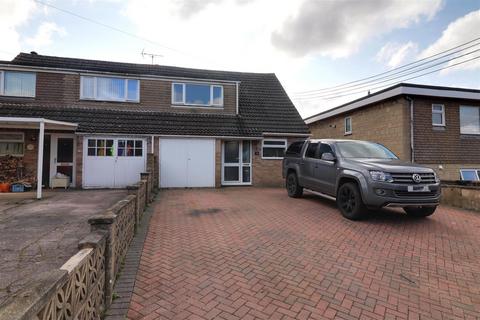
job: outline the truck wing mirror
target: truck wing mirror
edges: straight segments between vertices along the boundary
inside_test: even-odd
[[[336,159],[332,153],[328,152],[324,153],[323,153],[321,157],[321,160],[330,161],[335,161]]]

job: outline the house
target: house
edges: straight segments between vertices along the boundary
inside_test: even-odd
[[[305,120],[315,138],[337,138],[367,140],[375,141],[386,146],[396,153],[399,158],[416,162],[431,167],[445,180],[478,180],[480,173],[480,90],[401,83],[307,118]]]
[[[67,176],[71,186],[86,188],[112,188],[123,187],[136,181],[139,173],[145,171],[148,152],[156,155],[159,187],[215,187],[235,185],[278,186],[282,184],[281,160],[288,143],[309,136],[309,130],[274,74],[216,71],[153,65],[124,63],[46,56],[34,53],[19,53],[12,61],[0,61],[0,166],[10,168],[10,174],[3,173],[3,180],[16,180],[19,176],[41,181],[44,186],[49,186],[58,173]]]

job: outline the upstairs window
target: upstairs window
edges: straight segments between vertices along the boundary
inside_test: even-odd
[[[351,134],[352,132],[352,121],[351,117],[346,117],[344,120],[344,134],[347,135]]]
[[[432,125],[435,126],[445,126],[445,110],[444,105],[438,104],[433,104],[432,107]]]
[[[172,83],[172,104],[177,105],[207,106],[219,107],[223,107],[223,86],[206,84],[182,83]]]
[[[460,106],[460,134],[480,134],[480,107]]]
[[[128,102],[139,102],[139,79],[131,79],[107,77],[103,77],[81,76],[81,89],[80,98],[87,100],[113,101]]]
[[[0,156],[10,155],[11,156],[24,156],[24,137],[23,133],[5,132],[0,132]]]
[[[10,96],[25,97],[35,97],[36,78],[36,74],[31,72],[4,71],[0,71],[0,95]]]
[[[284,157],[286,148],[287,146],[287,141],[284,139],[264,139],[262,142],[262,159],[281,159]]]

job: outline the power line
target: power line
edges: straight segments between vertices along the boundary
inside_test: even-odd
[[[421,77],[453,67],[459,65],[478,59],[480,59],[480,55],[475,57],[471,58],[457,63],[440,68],[412,77],[404,79],[403,79],[399,82],[393,82],[379,86],[371,88],[369,89],[372,90],[381,89],[387,87],[406,81],[412,80]],[[343,97],[349,96],[365,92],[365,90],[360,90],[362,91],[351,92],[347,94],[339,95],[329,98],[325,99],[321,99],[327,101],[337,99]],[[295,98],[293,99],[302,101],[306,100],[310,100],[312,99],[299,98]]]
[[[309,96],[316,96],[319,94],[332,94],[336,92],[343,91],[349,88],[353,88],[370,84],[374,84],[379,82],[376,80],[387,79],[382,81],[387,81],[391,79],[391,77],[395,75],[407,73],[407,71],[413,70],[418,68],[424,65],[427,65],[435,61],[437,61],[449,56],[459,53],[476,46],[480,45],[480,42],[473,45],[464,48],[459,50],[454,51],[431,60],[423,62],[415,66],[410,67],[403,70],[392,73],[378,78],[374,80],[367,81],[363,81],[360,83],[353,85],[345,86],[342,88],[326,90],[322,90],[322,92],[314,92],[302,94],[302,96],[308,97]],[[445,61],[441,63],[447,62],[462,56],[461,55]],[[429,68],[433,67],[440,64],[437,63],[430,66]],[[425,69],[420,69],[415,72],[421,71]],[[472,51],[471,53],[476,51]]]
[[[409,75],[418,73],[449,62],[463,57],[474,53],[480,51],[480,49],[477,49],[451,58],[434,64],[423,68],[390,78],[386,80],[382,80],[370,82],[366,84],[361,84],[354,86],[356,88],[348,89],[340,89],[335,92],[337,93],[324,93],[326,94],[319,93],[315,95],[304,97],[306,96],[301,97],[306,99],[323,98],[327,98],[339,94],[346,93],[350,91],[362,88],[371,89],[370,86],[402,78]]]
[[[476,38],[469,41],[448,49],[427,57],[423,58],[407,64],[397,67],[387,71],[370,76],[356,80],[333,86],[320,89],[301,91],[294,93],[299,95],[306,94],[313,92],[321,92],[345,86],[351,84],[360,82],[364,82],[366,80],[372,79],[404,68],[435,57],[464,46],[476,41],[480,40],[480,36]]]

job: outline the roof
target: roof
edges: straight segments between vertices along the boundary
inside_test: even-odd
[[[460,99],[473,100],[480,100],[480,90],[467,88],[461,88],[438,86],[421,85],[406,83],[400,83],[364,97],[352,101],[331,109],[306,118],[305,121],[308,124],[360,108],[401,95],[416,96],[425,96]]]
[[[239,115],[170,113],[164,112],[147,112],[152,116],[146,116],[146,111],[123,111],[119,110],[111,111],[92,108],[87,111],[91,114],[114,117],[115,121],[114,127],[108,126],[108,121],[102,126],[98,123],[91,124],[80,121],[85,116],[78,108],[70,107],[66,110],[62,110],[62,106],[53,106],[27,105],[34,112],[42,113],[42,108],[45,108],[45,113],[53,112],[61,119],[64,115],[70,121],[79,123],[79,131],[91,131],[94,127],[102,132],[111,132],[106,130],[120,130],[120,127],[134,129],[138,132],[142,130],[150,130],[148,134],[163,134],[168,131],[177,134],[193,134],[192,132],[206,133],[218,136],[230,132],[229,136],[236,135],[261,136],[264,132],[272,133],[309,134],[309,130],[274,73],[252,73],[197,69],[155,65],[113,62],[48,56],[32,54],[21,53],[11,61],[10,65],[100,72],[109,72],[126,74],[147,75],[176,78],[209,79],[221,81],[231,81],[240,82],[239,89]],[[10,105],[3,108],[15,117],[24,111]],[[140,122],[136,126],[128,123],[135,120]],[[174,123],[178,128],[169,127],[166,123]],[[145,121],[149,126],[142,126],[140,121]],[[125,134],[128,129],[122,129]],[[193,128],[198,124],[199,128]]]

